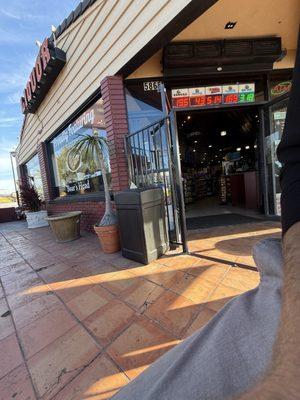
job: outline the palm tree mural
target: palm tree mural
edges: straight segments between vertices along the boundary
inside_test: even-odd
[[[106,138],[99,135],[98,131],[95,128],[91,134],[84,134],[78,135],[79,139],[77,140],[73,146],[74,152],[81,154],[81,158],[83,162],[87,164],[94,163],[101,171],[103,182],[105,197],[105,211],[104,215],[97,225],[98,226],[107,226],[116,224],[117,220],[115,211],[113,209],[111,200],[110,196],[108,180],[107,178],[108,166],[105,155],[108,154],[108,143]]]

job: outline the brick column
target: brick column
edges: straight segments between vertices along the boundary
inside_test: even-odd
[[[40,168],[42,182],[43,186],[44,196],[46,202],[53,199],[53,192],[51,184],[51,178],[47,152],[46,143],[44,142],[40,142],[37,146],[37,150]]]
[[[108,76],[101,81],[101,88],[104,110],[104,115],[109,145],[110,161],[112,177],[112,189],[115,191],[119,191],[128,187],[129,179],[128,169],[124,145],[124,137],[128,132],[127,115],[124,91],[123,79],[119,76]]]

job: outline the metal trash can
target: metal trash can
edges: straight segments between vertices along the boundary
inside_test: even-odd
[[[147,264],[164,254],[168,248],[168,237],[166,225],[164,194],[162,188],[129,189],[115,194],[115,202],[117,211],[120,235],[122,254],[125,257],[135,261]]]

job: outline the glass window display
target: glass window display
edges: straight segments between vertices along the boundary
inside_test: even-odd
[[[100,166],[94,154],[88,151],[79,151],[75,148],[76,144],[80,140],[87,135],[96,134],[106,138],[106,133],[104,120],[103,101],[100,99],[78,117],[74,122],[70,124],[50,142],[50,152],[51,154],[56,196],[62,196],[80,194],[103,191],[103,181]],[[109,153],[107,148],[104,153],[104,157],[107,170],[108,181],[110,182],[110,172]]]

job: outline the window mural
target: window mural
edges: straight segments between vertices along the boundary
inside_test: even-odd
[[[103,103],[101,98],[96,103],[79,116],[75,121],[70,124],[50,142],[50,149],[54,178],[56,195],[61,196],[103,191],[103,181],[100,167],[98,157],[86,150],[81,152],[76,144],[86,136],[91,135],[97,135],[106,138]],[[106,166],[108,179],[109,183],[111,173],[110,168],[108,146],[102,151]]]

